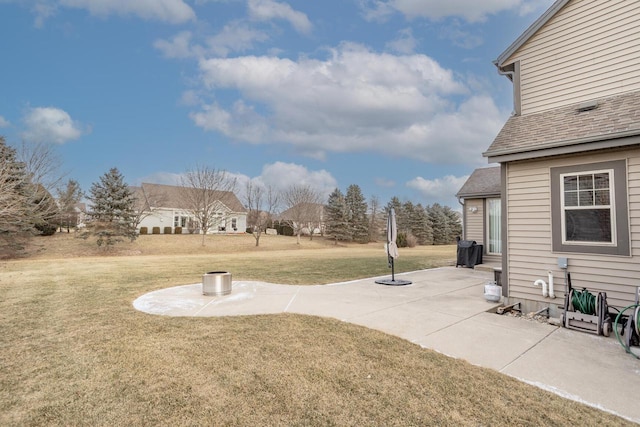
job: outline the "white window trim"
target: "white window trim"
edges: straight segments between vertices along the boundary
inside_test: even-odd
[[[613,247],[617,246],[615,195],[615,177],[613,169],[600,169],[596,170],[588,170],[576,172],[565,173],[559,175],[560,193],[560,200],[562,244],[567,244],[581,246],[594,246]],[[565,214],[566,210],[565,203],[564,178],[567,176],[594,175],[600,173],[609,173],[609,204],[610,214],[611,242],[576,241],[566,239],[566,225]],[[603,208],[608,207],[604,205],[593,206],[585,207],[583,209]],[[570,207],[570,210],[581,210],[581,207]]]

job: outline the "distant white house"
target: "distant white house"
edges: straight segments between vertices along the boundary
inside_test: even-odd
[[[144,183],[137,187],[131,187],[138,202],[137,209],[141,219],[137,227],[137,232],[146,227],[147,233],[152,234],[155,226],[159,229],[159,233],[163,234],[170,229],[172,234],[179,233],[185,234],[202,232],[200,225],[195,218],[189,211],[181,195],[185,191],[184,187],[158,184]],[[206,233],[246,233],[247,211],[234,193],[227,191],[217,191],[216,195],[215,212],[216,219],[212,227]]]
[[[318,203],[300,203],[281,213],[277,218],[278,220],[286,222],[295,230],[299,229],[301,230],[301,234],[306,235],[312,234],[323,235],[325,230],[325,205]]]

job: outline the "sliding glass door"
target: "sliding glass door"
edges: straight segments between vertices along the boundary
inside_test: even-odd
[[[487,254],[501,254],[501,199],[497,198],[492,199],[487,199],[487,233],[488,243]]]

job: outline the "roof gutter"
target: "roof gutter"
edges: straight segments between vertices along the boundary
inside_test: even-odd
[[[499,65],[497,60],[496,59],[493,63],[497,67],[499,75],[507,76],[513,83],[515,72],[516,71],[510,70],[512,71],[506,70]]]
[[[598,135],[577,139],[570,141],[561,141],[538,145],[527,149],[507,149],[483,152],[483,156],[488,158],[488,161],[500,163],[519,160],[528,160],[537,158],[561,155],[572,154],[579,152],[621,148],[640,144],[640,131],[636,129],[607,135]]]

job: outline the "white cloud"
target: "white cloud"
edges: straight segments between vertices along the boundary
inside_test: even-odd
[[[259,143],[268,131],[268,127],[264,118],[255,112],[251,106],[248,106],[241,100],[235,102],[230,111],[225,110],[216,104],[207,105],[203,105],[202,111],[193,113],[190,116],[196,124],[206,130],[215,130],[227,136],[241,140],[254,143]]]
[[[184,174],[180,174],[165,172],[158,172],[142,177],[136,181],[136,185],[140,185],[143,183],[148,183],[168,185],[180,185],[182,181]]]
[[[193,107],[198,105],[202,103],[202,102],[199,95],[196,91],[192,90],[187,90],[182,93],[179,103],[180,105],[189,106]]]
[[[252,19],[262,21],[267,21],[275,19],[281,19],[287,21],[299,32],[305,34],[311,33],[312,25],[307,16],[303,13],[295,10],[288,4],[271,0],[248,0],[249,15]]]
[[[388,43],[387,42],[387,47],[399,53],[404,54],[410,54],[414,52],[417,45],[417,40],[413,37],[412,28],[406,28],[400,31],[399,30],[398,38]]]
[[[219,56],[226,56],[231,52],[243,52],[252,49],[256,42],[264,42],[269,39],[268,34],[250,27],[245,23],[234,21],[224,26],[222,30],[214,36],[209,37],[206,41],[207,51]]]
[[[421,196],[427,200],[429,204],[438,203],[449,206],[454,208],[458,206],[455,195],[466,181],[469,176],[456,177],[451,175],[447,175],[442,178],[432,179],[425,179],[421,177],[417,177],[406,183],[407,187],[417,190]]]
[[[37,142],[51,142],[61,144],[69,141],[78,139],[84,133],[88,133],[89,129],[84,130],[81,124],[71,119],[71,116],[65,111],[61,109],[50,107],[37,107],[29,110],[25,116],[24,121],[26,128],[22,135],[25,140]]]
[[[276,162],[264,166],[261,174],[258,178],[264,184],[269,185],[278,190],[285,190],[293,184],[303,185],[307,185],[321,193],[323,196],[327,196],[338,186],[337,181],[329,172],[325,170],[311,171],[304,166],[292,163]]]
[[[303,58],[297,61],[282,58],[248,56],[232,58],[217,58],[200,61],[201,79],[206,90],[236,89],[242,98],[228,107],[219,103],[202,106],[201,110],[192,113],[191,117],[197,125],[207,130],[220,132],[235,139],[255,143],[288,143],[297,151],[318,158],[323,158],[327,152],[355,152],[370,151],[431,162],[478,164],[482,159],[481,154],[502,126],[506,115],[499,111],[489,96],[469,95],[467,86],[450,70],[444,69],[433,59],[421,54],[399,56],[373,52],[359,45],[345,44],[331,51],[326,60]]]
[[[467,49],[473,49],[483,44],[484,42],[483,38],[477,35],[463,29],[460,23],[457,19],[453,19],[448,25],[444,26],[440,29],[439,37],[450,40],[455,45]]]
[[[387,2],[383,0],[358,0],[358,3],[362,12],[364,19],[368,21],[383,22],[387,20],[394,12],[394,8]]]
[[[160,51],[166,58],[202,58],[207,55],[225,57],[231,53],[236,52],[244,52],[254,48],[256,43],[261,43],[266,41],[270,38],[266,33],[252,28],[245,23],[238,21],[234,21],[224,26],[220,32],[212,36],[206,37],[201,37],[197,44],[194,40],[194,34],[189,31],[183,31],[178,33],[168,40],[163,39],[159,39],[154,42],[154,47]]]
[[[6,127],[10,126],[10,122],[7,120],[2,116],[0,116],[0,128]]]
[[[165,57],[170,58],[188,58],[197,55],[197,52],[191,46],[192,33],[189,31],[183,31],[173,36],[170,40],[157,39],[154,43],[154,47],[162,52]]]
[[[366,20],[385,20],[395,11],[401,13],[408,19],[422,18],[437,20],[448,17],[458,17],[470,22],[478,22],[486,20],[487,16],[507,10],[516,10],[521,14],[527,14],[549,6],[553,0],[451,0],[444,1],[439,0],[360,0],[359,3]]]
[[[57,10],[57,5],[43,1],[37,1],[31,8],[32,11],[36,16],[34,23],[35,28],[42,28],[46,19],[47,19],[55,14]]]
[[[38,0],[33,2],[32,11],[36,14],[35,27],[41,27],[46,19],[55,14],[60,7],[66,7],[86,10],[92,15],[105,17],[110,15],[135,16],[148,20],[154,20],[176,24],[184,23],[188,21],[195,20],[196,16],[192,8],[183,0],[61,0],[57,1],[49,0]]]

